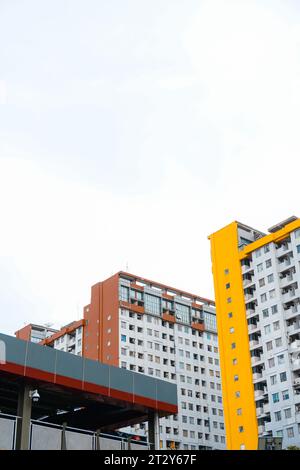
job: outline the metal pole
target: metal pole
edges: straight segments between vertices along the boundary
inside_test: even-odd
[[[66,430],[67,424],[65,421],[62,425],[61,442],[61,450],[67,450],[66,435]]]

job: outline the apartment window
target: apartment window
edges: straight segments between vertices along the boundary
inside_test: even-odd
[[[257,271],[259,272],[263,271],[263,264],[261,263],[257,265]]]
[[[295,233],[295,238],[300,238],[300,229],[296,229],[298,230],[295,230],[294,235]]]
[[[232,298],[230,297],[227,298],[227,303],[231,303],[232,302]]]
[[[147,343],[147,347],[150,349],[152,349],[153,343],[149,341]]]
[[[275,359],[273,358],[271,358],[268,360],[269,368],[273,368],[275,365]]]
[[[236,343],[232,342],[234,343],[231,343],[231,349],[235,349],[236,347]]]
[[[229,289],[230,287],[230,283],[227,283],[225,287],[227,288],[225,289]]]
[[[238,432],[240,433],[244,432],[244,427],[243,426],[239,426],[238,428]]]
[[[123,322],[121,322],[121,327],[122,329],[126,329],[126,322],[121,321]]]
[[[237,410],[237,414],[238,416],[242,415],[242,409],[240,408],[238,409]]]
[[[266,279],[262,278],[260,279],[259,280],[259,286],[261,287],[265,286],[265,280]]]
[[[227,275],[229,274],[229,270],[227,267],[224,271],[224,274]]]
[[[277,305],[273,305],[271,308],[271,310],[272,314],[276,314],[278,311],[278,306]]]
[[[123,301],[128,302],[129,300],[129,291],[128,287],[122,286],[120,286],[120,293],[119,291],[120,296],[120,300]]]
[[[126,342],[126,335],[121,335],[121,340],[122,342]]]
[[[287,381],[287,376],[286,372],[282,372],[281,374],[280,372],[280,381],[283,382]]]
[[[281,421],[281,411],[278,411],[274,413],[275,419],[276,422]]]
[[[275,289],[271,289],[273,290],[269,291],[269,295],[270,299],[275,298],[276,297],[276,293]]]
[[[277,382],[277,375],[273,375],[271,376],[270,377],[270,381],[271,385],[275,385]]]
[[[268,268],[272,266],[272,263],[271,259],[266,260],[266,261],[265,265],[266,263],[266,268]]]
[[[233,365],[237,365],[238,361],[237,358],[234,358],[232,361]]]
[[[269,313],[268,309],[264,309],[263,311],[262,309],[263,317],[264,318],[268,318],[269,317]]]
[[[267,245],[264,246],[264,253],[268,253],[270,251],[270,247],[268,243]]]
[[[182,322],[186,323],[190,323],[190,307],[187,306],[182,304],[177,303],[175,304],[176,314],[176,319],[177,319]]]
[[[267,295],[268,294],[265,293],[261,294],[260,299],[262,303],[266,302],[267,300]]]
[[[238,375],[234,375],[234,380],[235,382],[239,380],[239,376]]]
[[[267,276],[268,282],[269,283],[275,282],[274,281],[274,277],[273,273]]]
[[[291,408],[288,408],[284,410],[284,414],[286,419],[287,419],[291,418],[292,414],[291,412]]]
[[[275,343],[276,347],[281,347],[282,345],[282,338],[280,337],[275,339]]]
[[[289,392],[290,391],[286,390],[282,392],[282,396],[283,400],[288,400],[289,398]]]
[[[257,258],[261,256],[261,249],[259,249],[261,248],[257,249],[255,253],[256,257]]]
[[[145,294],[145,310],[149,313],[153,314],[154,315],[160,315],[161,311],[161,300],[159,297],[149,294]]]
[[[231,335],[233,332],[234,334],[235,329],[234,331],[234,327],[231,327],[229,331]]]
[[[272,399],[273,403],[275,403],[279,402],[279,393],[277,392],[273,394],[272,395]]]
[[[127,350],[125,348],[121,348],[121,354],[123,355],[127,355]]]
[[[273,349],[273,346],[272,341],[270,341],[266,343],[267,349],[267,351],[269,351]]]
[[[297,250],[297,253],[300,253],[300,245],[298,245],[296,246]]]
[[[147,334],[150,336],[152,336],[152,329],[147,329]]]
[[[233,313],[231,312],[228,313],[228,318],[232,318],[233,317]]]
[[[266,325],[264,327],[264,332],[266,335],[270,333],[271,332],[271,328],[270,324]]]
[[[281,322],[277,321],[273,323],[273,327],[274,331],[276,331],[280,329],[280,323]]]
[[[238,398],[240,397],[240,391],[236,391],[235,393],[235,397]]]
[[[277,355],[277,359],[278,365],[280,365],[284,364],[285,360],[284,362],[284,355],[282,354],[278,356]]]
[[[294,430],[292,426],[291,428],[287,428],[287,437],[289,438],[293,438],[294,436]]]

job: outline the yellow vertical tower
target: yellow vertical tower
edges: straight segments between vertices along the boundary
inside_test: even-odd
[[[258,429],[255,405],[247,322],[240,259],[240,254],[238,248],[238,223],[234,222],[210,236],[212,265],[214,282],[218,330],[223,396],[227,449],[234,450],[245,449],[255,451],[258,447]]]

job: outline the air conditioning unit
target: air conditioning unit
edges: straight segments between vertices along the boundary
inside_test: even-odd
[[[300,385],[300,376],[298,379],[297,377],[294,381],[295,386],[296,385]]]

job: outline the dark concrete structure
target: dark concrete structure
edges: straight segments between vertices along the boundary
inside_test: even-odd
[[[62,424],[82,429],[107,431],[149,420],[152,447],[158,447],[158,418],[177,413],[177,388],[174,384],[119,368],[111,366],[26,341],[0,334],[0,341],[6,357],[0,361],[0,409],[2,413],[19,416],[19,421],[16,440],[18,449],[28,449],[30,419],[44,420],[49,423]],[[41,398],[35,403],[30,396],[33,390],[37,390]]]

